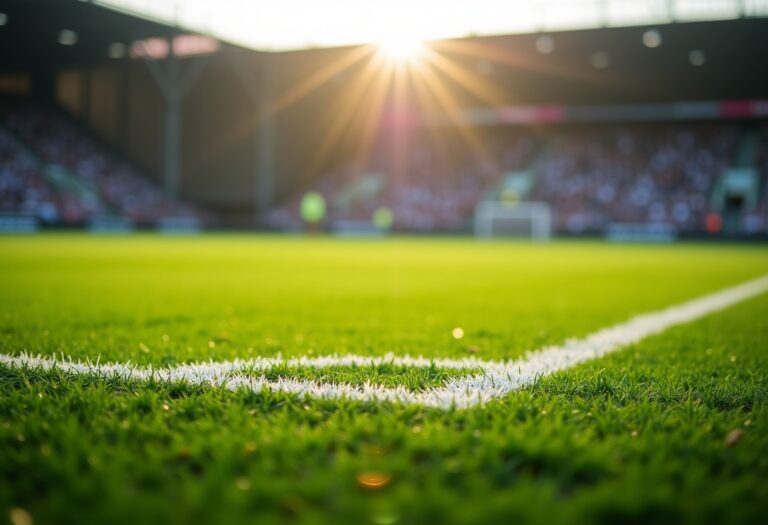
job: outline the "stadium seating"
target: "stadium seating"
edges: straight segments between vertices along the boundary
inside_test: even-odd
[[[0,211],[32,214],[45,224],[85,224],[95,217],[106,215],[124,217],[136,225],[144,226],[155,225],[164,217],[173,216],[196,217],[200,215],[194,208],[169,197],[157,186],[111,152],[96,139],[63,114],[54,109],[16,100],[5,104],[0,113],[0,153],[3,161],[0,173]]]
[[[331,223],[369,220],[376,209],[385,206],[393,211],[395,228],[402,231],[468,231],[478,201],[499,198],[499,189],[511,174],[524,174],[532,184],[512,198],[545,202],[553,206],[556,231],[569,234],[602,233],[612,224],[671,224],[679,233],[704,233],[707,229],[707,215],[720,212],[710,199],[721,175],[735,162],[744,130],[740,124],[681,123],[673,124],[571,126],[533,131],[523,128],[493,129],[476,147],[439,144],[429,132],[412,136],[404,153],[394,154],[391,142],[380,139],[366,162],[355,158],[328,173],[313,184],[294,193],[268,214],[269,226],[285,230],[301,229],[298,201],[309,188],[321,192],[329,204],[327,220]],[[34,216],[43,224],[88,224],[94,217],[120,216],[137,225],[157,225],[165,216],[200,217],[199,211],[170,197],[65,115],[52,108],[17,101],[3,105],[0,118],[0,211]],[[760,176],[756,203],[741,214],[734,233],[761,234],[768,233],[768,129],[758,129],[754,166]],[[402,155],[399,165],[393,158]]]
[[[453,145],[436,145],[428,133],[409,144],[401,174],[393,168],[391,145],[383,140],[371,155],[369,162],[354,160],[327,174],[310,188],[322,193],[331,205],[328,218],[329,222],[345,219],[369,219],[375,209],[386,205],[393,211],[396,229],[421,232],[438,231],[460,231],[465,229],[477,202],[500,182],[500,174],[524,168],[535,154],[538,144],[534,137],[504,132],[502,137],[484,140],[479,148],[458,148]],[[270,213],[270,226],[287,229],[299,229],[301,222],[296,212],[301,192],[291,196]],[[362,178],[377,174],[384,183],[377,194],[339,205],[337,195]]]
[[[3,212],[18,213],[33,215],[45,222],[57,222],[60,218],[60,213],[63,208],[61,197],[43,176],[38,163],[7,131],[0,129],[0,208]]]
[[[609,223],[672,223],[681,231],[695,231],[703,229],[705,215],[710,209],[708,198],[716,179],[728,166],[735,153],[738,129],[730,126],[670,126],[660,129],[654,126],[649,129],[642,127],[606,127],[563,134],[556,137],[550,154],[539,171],[532,199],[551,203],[557,212],[557,226],[559,230],[575,233],[586,231],[600,231]]]
[[[555,128],[544,131],[498,130],[485,151],[479,153],[468,148],[463,156],[453,153],[449,161],[441,157],[441,152],[424,140],[410,143],[405,167],[399,176],[392,176],[394,170],[392,161],[354,162],[328,174],[316,185],[331,205],[328,220],[370,217],[373,210],[381,205],[393,209],[396,228],[407,231],[459,231],[468,229],[476,203],[492,196],[503,180],[513,173],[524,173],[532,179],[532,187],[515,198],[549,203],[555,211],[555,231],[568,234],[603,233],[610,224],[670,224],[679,232],[694,234],[707,232],[707,215],[721,211],[710,202],[714,186],[736,158],[743,130],[736,124],[679,124],[599,125]],[[768,169],[768,134],[762,130],[755,165],[760,175],[760,197],[756,206],[742,212],[735,233],[752,234],[768,232],[768,191],[765,180]],[[355,180],[374,172],[389,174],[384,180],[390,180],[379,193],[351,208],[334,206],[336,194]],[[272,225],[279,227],[300,227],[295,195],[271,213]],[[382,159],[386,155],[376,154],[371,158]]]

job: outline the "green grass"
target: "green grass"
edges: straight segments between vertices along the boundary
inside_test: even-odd
[[[768,513],[768,299],[763,296],[688,325],[680,326],[610,356],[543,379],[528,388],[476,410],[446,412],[386,404],[321,401],[265,392],[259,394],[177,385],[136,383],[0,368],[0,512],[26,508],[36,523],[553,523],[762,523]],[[361,241],[233,236],[99,238],[61,235],[0,238],[0,351],[38,353],[155,365],[237,357],[388,353],[445,357],[507,358],[598,329],[768,272],[768,251],[765,247],[708,245],[624,246],[595,243],[478,243],[461,239]],[[384,366],[325,370],[275,370],[272,374],[358,383],[365,381],[420,389],[440,384],[455,371]],[[390,479],[379,491],[361,486],[367,472]],[[738,428],[744,434],[734,446],[725,446],[725,435]],[[450,333],[459,326],[466,334],[458,341]]]

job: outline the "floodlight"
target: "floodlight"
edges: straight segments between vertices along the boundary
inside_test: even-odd
[[[76,44],[78,39],[78,34],[74,31],[67,29],[62,29],[58,35],[58,42],[62,45],[68,46],[72,46]]]

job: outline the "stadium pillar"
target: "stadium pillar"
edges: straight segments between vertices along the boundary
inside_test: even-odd
[[[274,155],[275,151],[274,120],[273,112],[269,110],[274,94],[274,87],[271,63],[271,59],[264,59],[262,63],[261,79],[259,92],[259,124],[257,136],[257,156],[258,160],[257,175],[257,194],[255,198],[257,206],[257,214],[264,214],[272,204],[274,192]]]
[[[174,90],[165,100],[166,105],[164,118],[163,135],[164,152],[163,163],[164,178],[166,191],[174,197],[178,196],[180,173],[180,154],[181,110],[181,98],[178,93],[178,90]]]
[[[184,69],[173,49],[172,39],[169,39],[168,54],[163,65],[157,60],[148,59],[146,63],[163,97],[165,104],[163,122],[163,178],[166,191],[173,196],[178,196],[180,183],[181,163],[181,127],[183,99],[195,82],[205,66],[207,59],[203,57],[189,60],[190,64]]]
[[[80,76],[81,80],[80,89],[80,117],[82,120],[90,125],[92,116],[92,71],[88,68],[84,68],[81,72]]]
[[[275,158],[275,146],[274,113],[271,109],[274,93],[274,77],[271,62],[268,57],[262,57],[258,68],[245,61],[236,58],[234,53],[230,52],[227,56],[229,65],[238,77],[243,88],[246,92],[257,115],[257,124],[254,128],[253,158],[253,221],[256,226],[261,224],[265,214],[269,209],[273,201],[274,193]]]
[[[129,141],[129,135],[131,104],[132,98],[130,95],[131,89],[132,75],[131,66],[124,61],[118,67],[116,72],[117,78],[117,91],[116,128],[115,130],[118,143],[123,150],[127,150]]]
[[[48,104],[54,103],[56,99],[56,78],[55,73],[47,69],[46,69],[32,71],[32,78],[31,93],[34,98],[39,101]]]

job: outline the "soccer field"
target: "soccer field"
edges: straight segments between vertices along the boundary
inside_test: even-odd
[[[485,362],[495,363],[513,376],[541,348],[558,349],[646,313],[659,312],[768,274],[766,246],[712,245],[631,246],[581,242],[540,244],[443,239],[350,240],[229,235],[173,238],[156,236],[99,237],[60,235],[0,238],[0,390],[0,506],[14,523],[29,517],[36,523],[516,523],[765,523],[768,510],[768,294],[756,293],[611,348],[611,354],[563,367],[525,382],[466,406],[426,406],[420,401],[463,380],[486,377]],[[168,380],[168,371],[206,361],[221,374],[202,381]],[[132,363],[134,374],[108,372],[101,364]],[[343,393],[376,392],[362,401]],[[308,394],[290,392],[294,385],[312,386]],[[35,364],[22,356],[58,357]],[[75,370],[66,360],[92,363]],[[351,365],[340,357],[358,356]]]

